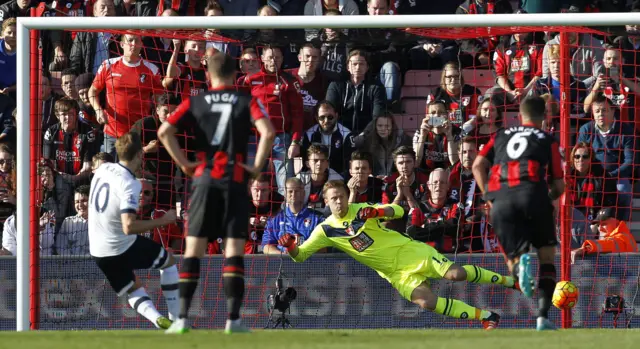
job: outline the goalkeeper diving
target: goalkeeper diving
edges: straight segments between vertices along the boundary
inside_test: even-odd
[[[501,275],[486,269],[471,265],[460,266],[449,260],[432,247],[393,230],[387,229],[381,226],[380,219],[400,219],[404,213],[400,206],[393,204],[383,205],[363,203],[348,203],[347,189],[342,181],[330,180],[323,186],[323,197],[331,212],[331,216],[313,230],[310,236],[302,245],[298,247],[292,234],[284,234],[279,240],[279,244],[285,248],[294,261],[303,262],[318,250],[328,247],[334,247],[346,253],[359,262],[371,268],[390,283],[405,298],[425,309],[444,315],[461,319],[479,320],[486,330],[497,328],[500,318],[499,314],[470,306],[459,300],[439,297],[430,290],[428,279],[444,279],[456,281],[466,281],[482,284],[499,284],[505,287],[519,290],[519,286],[513,277]]]

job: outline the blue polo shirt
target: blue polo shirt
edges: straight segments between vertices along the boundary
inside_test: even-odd
[[[16,53],[11,54],[5,53],[5,41],[0,38],[0,89],[15,85],[17,78],[17,66]]]
[[[318,212],[312,209],[306,207],[295,216],[287,206],[284,210],[280,211],[277,215],[267,221],[262,240],[262,246],[271,245],[278,245],[278,239],[286,233],[288,233],[296,235],[298,245],[301,245],[311,234],[314,228],[324,220],[324,217]],[[281,246],[277,246],[279,250],[283,250]]]

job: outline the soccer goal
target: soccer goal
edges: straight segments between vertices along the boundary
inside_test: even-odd
[[[579,302],[573,309],[553,310],[551,317],[564,328],[611,326],[623,319],[628,307],[635,306],[640,255],[633,253],[578,256],[572,266],[572,232],[581,224],[581,239],[598,236],[590,229],[591,212],[578,216],[573,207],[596,207],[603,203],[582,201],[583,188],[576,189],[574,144],[578,141],[592,142],[591,134],[580,134],[581,127],[589,122],[598,97],[590,94],[592,86],[599,85],[618,121],[628,125],[632,144],[636,144],[638,103],[636,99],[640,62],[628,61],[625,47],[603,47],[599,38],[609,35],[602,27],[640,24],[636,13],[392,16],[192,17],[19,18],[17,22],[18,47],[17,132],[17,258],[0,260],[7,281],[15,282],[15,313],[11,310],[13,291],[6,283],[0,294],[6,301],[0,327],[15,330],[128,329],[151,327],[113,293],[91,257],[71,249],[74,242],[59,243],[60,235],[41,225],[43,202],[41,175],[49,168],[73,173],[90,160],[81,149],[94,140],[73,138],[68,149],[64,149],[65,137],[53,141],[43,128],[43,89],[50,87],[63,93],[60,73],[48,74],[44,83],[41,62],[44,54],[39,45],[39,35],[46,30],[72,31],[74,35],[103,33],[109,57],[121,56],[120,36],[127,34],[142,36],[142,55],[154,64],[160,75],[166,74],[173,39],[184,40],[208,41],[215,50],[241,50],[247,46],[271,47],[265,37],[279,44],[285,64],[294,63],[308,33],[325,28],[370,39],[353,43],[357,48],[388,46],[391,41],[403,47],[401,57],[375,52],[369,64],[371,77],[396,104],[385,106],[391,124],[407,138],[419,137],[421,124],[433,101],[443,99],[449,121],[481,146],[496,128],[519,125],[518,102],[528,94],[542,95],[548,102],[547,130],[556,134],[564,151],[567,193],[558,206],[558,280],[572,280],[580,290]],[[278,256],[246,256],[247,280],[243,318],[251,328],[264,328],[269,317],[268,296],[274,292],[279,270],[284,270],[285,283],[299,291],[287,315],[296,328],[466,328],[472,324],[422,312],[405,300],[374,273],[342,254],[325,254],[299,266]],[[503,288],[438,282],[431,284],[436,292],[502,313],[501,327],[516,328],[531,327],[535,320],[535,302]],[[479,265],[509,275],[486,217],[461,222],[457,233],[432,242],[456,262]],[[221,280],[223,246],[213,243],[202,265],[202,281],[193,305],[196,328],[223,328],[226,306]],[[136,119],[156,113],[155,95],[168,93],[158,86],[145,84],[153,77],[142,74],[139,87],[131,87],[127,96],[106,95],[106,99],[125,99],[126,108],[110,113],[118,127],[136,127],[129,112],[139,109]],[[166,159],[154,158],[156,166],[143,169],[154,178],[149,190],[152,202],[168,197],[173,204],[187,199],[185,182]],[[624,156],[636,156],[637,145],[630,152],[604,165],[624,195],[604,192],[597,198],[610,194],[608,203],[626,212],[625,221],[634,229],[630,168]],[[322,43],[319,71],[341,77],[347,73],[348,51],[340,44]],[[204,74],[186,72],[190,58],[181,53],[177,58],[183,69],[173,80],[172,95],[191,95],[196,81],[205,89]],[[435,142],[425,139],[418,166],[429,170],[435,161],[449,166],[445,151],[427,147]],[[148,272],[137,274],[162,312],[166,312],[157,274]],[[311,122],[304,131],[314,123],[313,107],[320,97],[304,85],[296,87]],[[463,204],[474,196],[460,183],[450,190]],[[175,231],[149,232],[164,243],[183,232],[179,223]],[[602,309],[614,294],[626,300],[627,307]],[[227,35],[227,31],[240,31],[255,30],[253,42],[245,42],[242,36]],[[240,57],[239,67],[261,58],[259,52]],[[343,117],[357,136],[365,127]],[[115,136],[123,129],[102,133],[102,127],[92,137]],[[444,58],[453,40],[457,51],[447,62]],[[272,216],[271,210],[253,215],[258,221]],[[155,130],[141,123],[138,130],[152,135]],[[55,218],[45,223],[59,230],[61,225]],[[535,42],[537,36],[551,35],[551,41]],[[91,115],[80,115],[90,128]],[[43,142],[50,142],[48,153],[43,155]],[[66,198],[71,206],[74,194],[67,192]],[[259,238],[249,248],[258,251]],[[68,217],[74,214],[76,208],[67,208]],[[158,154],[152,146],[147,154]],[[39,161],[46,154],[50,162]],[[179,244],[167,246],[179,251]],[[467,120],[481,120],[472,125]]]

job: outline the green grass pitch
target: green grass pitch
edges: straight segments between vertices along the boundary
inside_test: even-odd
[[[289,348],[312,349],[398,349],[423,348],[434,349],[461,349],[532,348],[541,349],[634,348],[640,343],[640,330],[585,330],[581,329],[561,330],[553,332],[537,332],[533,330],[497,330],[489,332],[481,330],[303,330],[288,330],[255,331],[249,334],[225,335],[220,331],[212,331],[198,330],[182,336],[167,335],[160,331],[72,331],[13,333],[4,332],[0,339],[0,348],[49,349],[147,349],[209,349],[213,348],[236,349],[284,349]]]

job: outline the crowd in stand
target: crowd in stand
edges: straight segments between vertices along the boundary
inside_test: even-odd
[[[139,216],[156,219],[176,207],[182,219],[176,223],[145,234],[178,253],[182,251],[190,181],[178,169],[156,137],[159,126],[183,100],[208,90],[204,56],[219,50],[238,59],[237,88],[261,99],[277,132],[269,164],[261,176],[250,181],[248,191],[253,204],[246,253],[285,254],[277,242],[281,233],[293,233],[301,244],[327,214],[321,188],[327,180],[342,179],[348,185],[350,202],[397,203],[406,209],[404,218],[386,223],[388,227],[435,246],[440,252],[500,252],[492,233],[489,213],[470,170],[477,153],[498,129],[509,126],[507,116],[526,95],[540,95],[548,102],[546,130],[560,136],[561,68],[560,35],[568,35],[571,56],[569,97],[571,144],[563,153],[570,169],[566,175],[567,193],[563,199],[571,208],[574,256],[595,252],[637,252],[637,247],[626,223],[631,219],[631,199],[637,158],[637,95],[640,91],[640,26],[628,25],[622,28],[607,28],[609,35],[597,35],[594,31],[517,33],[500,37],[446,40],[395,29],[354,29],[225,31],[209,29],[198,35],[183,30],[176,37],[137,35],[133,33],[41,31],[40,129],[41,159],[38,165],[41,255],[88,255],[87,227],[90,179],[97,166],[115,160],[115,139],[132,130],[140,135],[145,148]],[[1,254],[16,254],[16,179],[15,173],[16,117],[16,17],[29,16],[33,6],[38,16],[123,16],[324,15],[328,16],[453,13],[462,15],[537,12],[640,12],[640,3],[628,4],[624,1],[534,1],[478,0],[456,1],[368,0],[257,0],[233,1],[73,0],[46,2],[15,0],[0,3],[0,120],[0,223],[4,223]],[[439,83],[420,94],[407,97],[403,88],[410,73],[421,70],[437,71]],[[496,82],[487,90],[464,80],[468,70],[491,70]],[[418,115],[415,127],[401,124],[406,115],[404,99],[418,99],[425,112]],[[181,147],[190,155],[190,130],[181,130]],[[209,244],[210,254],[220,254],[225,246],[221,240]],[[249,157],[255,154],[256,137],[251,137]]]

